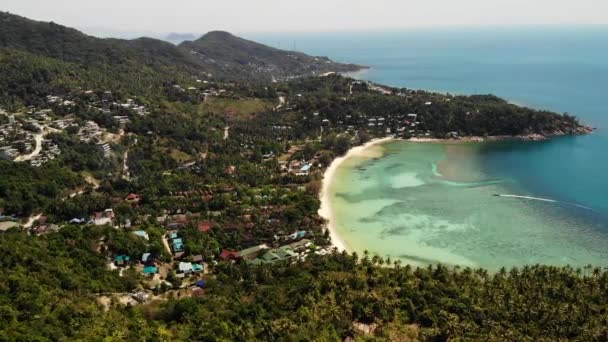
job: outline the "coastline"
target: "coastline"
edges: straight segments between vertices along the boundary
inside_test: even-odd
[[[443,143],[474,142],[512,141],[543,141],[562,136],[571,136],[592,134],[594,130],[593,128],[582,126],[576,133],[567,133],[559,132],[551,134],[541,134],[537,133],[533,134],[513,135],[482,136],[465,136],[454,138],[437,138],[413,137],[409,139],[404,139],[404,141],[408,141],[422,143]]]
[[[345,155],[335,158],[329,166],[324,172],[322,180],[322,185],[319,197],[321,203],[318,215],[327,221],[327,226],[331,239],[332,246],[342,253],[342,251],[353,252],[339,234],[335,222],[335,218],[331,207],[330,188],[338,168],[349,158],[357,156],[365,156],[365,151],[371,147],[377,145],[392,141],[400,141],[416,143],[450,143],[454,144],[463,143],[472,143],[491,142],[515,140],[526,141],[545,141],[557,136],[589,134],[593,132],[593,128],[585,127],[579,134],[553,134],[549,135],[539,134],[530,134],[511,136],[467,136],[447,139],[435,138],[415,137],[408,139],[404,139],[393,137],[376,138],[371,140],[363,145],[352,147]]]
[[[337,170],[343,162],[352,157],[360,155],[370,147],[395,140],[395,138],[389,137],[374,139],[362,145],[351,148],[345,155],[335,158],[327,169],[325,170],[322,181],[322,187],[319,196],[321,203],[320,208],[318,212],[319,216],[327,221],[327,226],[331,239],[332,246],[340,252],[345,251],[352,252],[344,241],[340,236],[335,225],[335,219],[332,211],[330,194],[329,190]]]

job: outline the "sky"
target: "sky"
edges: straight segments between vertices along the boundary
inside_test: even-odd
[[[1,0],[0,10],[6,11],[33,19],[54,22],[81,29],[90,34],[105,35],[135,33],[148,34],[173,32],[188,33],[199,33],[215,30],[225,30],[237,33],[272,32],[313,32],[387,30],[438,27],[476,27],[558,25],[608,25],[608,0],[378,0],[213,0],[106,0],[100,1],[74,0]]]

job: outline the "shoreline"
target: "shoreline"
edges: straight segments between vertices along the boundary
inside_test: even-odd
[[[487,142],[510,141],[544,141],[556,137],[566,135],[577,135],[575,134],[555,134],[551,135],[535,134],[525,134],[527,135],[507,136],[467,136],[455,138],[436,138],[416,137],[408,139],[404,139],[393,137],[375,138],[362,145],[356,146],[349,149],[345,155],[335,158],[324,172],[322,180],[322,185],[319,197],[321,204],[318,212],[319,216],[327,221],[326,227],[330,234],[332,246],[340,252],[344,251],[353,252],[339,234],[335,222],[335,218],[332,209],[329,189],[337,171],[343,162],[352,157],[360,155],[370,147],[392,141],[400,141],[416,143],[476,143]],[[585,126],[585,132],[581,134],[590,134],[594,130]]]
[[[321,193],[320,191],[319,197],[321,204],[318,212],[319,216],[327,221],[327,229],[331,238],[331,245],[340,252],[344,251],[349,252],[353,251],[346,247],[348,246],[338,233],[335,223],[335,218],[332,209],[329,189],[335,176],[337,170],[343,162],[350,158],[358,155],[370,147],[392,141],[397,139],[390,137],[373,139],[362,145],[353,147],[344,155],[334,159],[330,165],[325,171],[323,175]]]
[[[549,135],[534,133],[536,134],[512,135],[482,136],[465,136],[454,138],[441,138],[419,137],[413,137],[409,139],[401,139],[404,141],[408,141],[422,143],[443,143],[474,142],[485,142],[508,141],[544,141],[563,136],[575,136],[592,134],[594,130],[593,128],[585,127],[576,133],[565,133],[561,132],[554,134],[547,134]]]

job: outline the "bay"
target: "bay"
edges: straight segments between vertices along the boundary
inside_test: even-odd
[[[372,68],[353,76],[394,86],[463,94],[494,94],[518,104],[574,114],[585,123],[598,128],[595,133],[589,136],[563,137],[544,142],[508,142],[458,145],[393,143],[384,146],[385,156],[370,166],[368,160],[351,160],[341,167],[332,188],[335,219],[343,239],[354,251],[365,251],[400,258],[407,262],[422,264],[439,262],[451,264],[482,266],[494,269],[535,263],[584,265],[608,263],[608,219],[608,88],[608,27],[554,27],[550,28],[501,28],[434,30],[395,32],[347,32],[318,35],[309,34],[269,35],[253,37],[269,44],[286,48],[296,44],[298,50],[339,60],[367,65]],[[509,194],[550,200],[498,197],[493,194]],[[441,175],[442,166],[447,175]]]

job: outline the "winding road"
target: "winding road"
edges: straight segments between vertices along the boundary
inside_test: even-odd
[[[42,149],[42,142],[44,135],[44,130],[41,134],[36,134],[34,138],[36,145],[33,151],[29,155],[21,156],[18,157],[14,160],[17,162],[29,161],[39,155]]]

